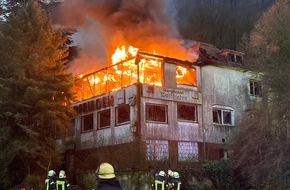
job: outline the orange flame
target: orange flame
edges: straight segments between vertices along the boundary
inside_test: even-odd
[[[131,57],[136,57],[137,54],[139,49],[132,46],[129,46],[127,50],[125,46],[120,47],[122,48],[117,48],[112,56],[112,64],[114,65],[122,61],[126,60]]]
[[[136,57],[139,49],[132,46],[127,47],[123,46],[117,48],[111,58],[112,60],[112,66],[89,75],[85,76],[79,75],[83,82],[81,92],[82,99],[86,99],[94,96],[112,91],[115,91],[138,82],[146,84],[158,86],[162,86],[163,82],[162,77],[163,77],[162,66],[163,59],[161,58],[148,57],[141,59],[136,65]],[[196,87],[196,78],[194,69],[190,69],[176,65],[176,80],[178,84],[192,85]],[[139,68],[139,80],[138,77],[138,66]]]

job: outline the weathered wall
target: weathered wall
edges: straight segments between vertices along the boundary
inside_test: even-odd
[[[228,69],[225,67],[205,66],[201,68],[202,81],[203,111],[203,125],[205,132],[205,141],[210,142],[218,143],[222,143],[222,139],[225,139],[225,143],[229,142],[239,130],[239,125],[243,119],[247,117],[247,111],[251,109],[256,102],[255,98],[250,97],[249,90],[249,80],[256,77],[252,73],[243,71],[242,69]],[[229,107],[233,109],[233,119],[234,123],[233,126],[227,126],[223,125],[213,124],[213,106],[225,106]]]
[[[136,86],[131,86],[128,88],[122,89],[116,92],[113,92],[84,101],[77,104],[75,106],[89,102],[96,99],[101,99],[106,96],[114,96],[113,105],[107,107],[103,106],[101,108],[93,110],[94,111],[85,112],[78,114],[75,118],[75,123],[76,145],[76,149],[85,149],[100,146],[104,146],[132,142],[134,134],[132,133],[131,123],[128,123],[121,125],[116,126],[116,119],[115,110],[119,105],[130,104],[130,120],[133,121],[135,116],[134,114],[136,114],[134,110],[136,105],[132,102],[136,95]],[[102,111],[110,108],[111,114],[111,126],[107,128],[99,129],[97,128],[98,120],[97,116],[97,112]],[[93,130],[82,132],[81,126],[81,118],[85,115],[90,113],[94,113],[94,126]]]

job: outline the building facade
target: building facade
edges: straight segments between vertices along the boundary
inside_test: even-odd
[[[229,153],[224,146],[231,142],[239,131],[241,122],[254,110],[261,100],[259,96],[261,92],[258,74],[243,68],[243,53],[230,50],[221,50],[210,44],[201,43],[199,50],[199,57],[197,61],[191,62],[139,52],[134,56],[119,63],[82,77],[76,85],[78,89],[78,101],[72,104],[77,113],[73,121],[71,133],[59,141],[66,159],[66,167],[68,171],[72,170],[76,174],[94,171],[100,162],[109,161],[119,170],[133,169],[140,170],[158,167],[165,168],[177,168],[182,162],[196,162],[206,159],[217,159],[230,157]]]

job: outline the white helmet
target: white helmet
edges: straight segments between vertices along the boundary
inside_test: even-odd
[[[48,176],[54,176],[56,174],[54,170],[49,170],[48,172]]]
[[[180,177],[178,172],[173,172],[173,178],[179,178]]]
[[[173,171],[172,170],[168,170],[168,171],[167,175],[171,177],[173,177]]]
[[[66,178],[66,174],[64,170],[61,170],[59,173],[59,178]]]
[[[165,177],[166,175],[167,174],[163,171],[161,171],[157,174],[160,176],[161,176]]]

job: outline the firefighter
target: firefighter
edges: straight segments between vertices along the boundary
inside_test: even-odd
[[[45,181],[45,190],[55,190],[55,174],[56,174],[54,170],[49,170],[48,172],[48,176],[46,180]]]
[[[61,170],[59,173],[59,177],[56,181],[56,190],[69,190],[69,187],[70,185],[66,177],[66,174],[64,170]]]
[[[112,165],[108,163],[102,163],[96,171],[97,178],[98,182],[97,188],[95,189],[100,190],[122,190],[122,188],[119,181],[116,177],[114,171],[114,169]]]
[[[168,190],[171,190],[173,185],[172,186],[173,172],[172,170],[168,170],[167,175],[167,184]]]
[[[160,171],[155,177],[154,186],[154,190],[166,190],[166,173],[164,171]]]
[[[180,190],[181,186],[180,188],[181,184],[181,182],[180,178],[179,173],[175,171],[174,173],[173,171],[173,176],[171,182],[171,186],[172,184],[171,189],[174,190]]]
[[[166,180],[167,184],[167,188],[168,190],[171,189],[171,183],[173,175],[173,171],[172,170],[168,170],[167,173],[167,182]]]

